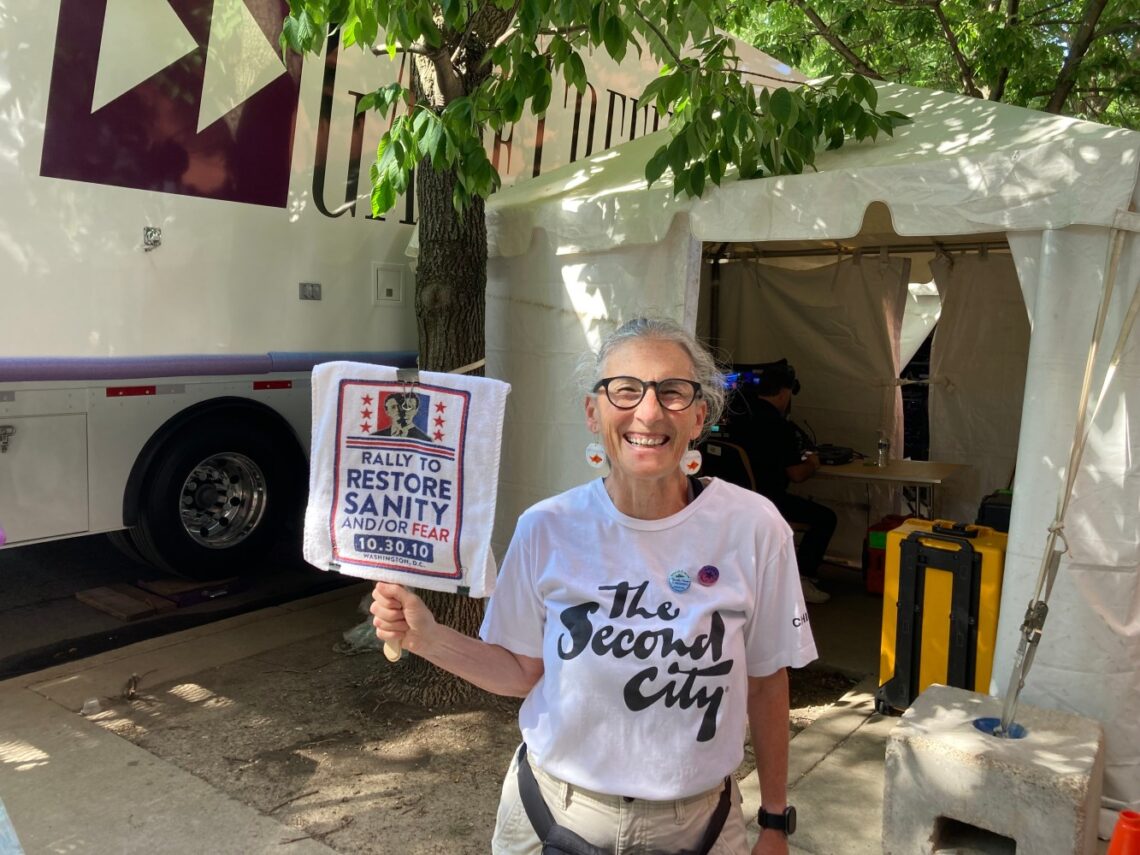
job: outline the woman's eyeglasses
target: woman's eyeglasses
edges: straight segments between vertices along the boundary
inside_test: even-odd
[[[595,394],[604,390],[607,398],[614,407],[621,409],[633,409],[639,405],[650,387],[654,389],[658,402],[664,409],[676,412],[684,410],[691,406],[701,393],[701,384],[691,380],[679,378],[670,378],[657,381],[645,381],[635,377],[625,376],[618,376],[599,380],[593,390]]]

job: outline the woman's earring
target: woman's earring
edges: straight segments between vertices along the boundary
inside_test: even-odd
[[[603,468],[608,462],[607,456],[603,445],[597,442],[590,442],[586,447],[586,461],[592,468],[599,469]]]
[[[683,473],[688,476],[696,475],[700,468],[702,463],[702,456],[699,450],[693,449],[688,449],[682,456],[680,463],[680,468]]]

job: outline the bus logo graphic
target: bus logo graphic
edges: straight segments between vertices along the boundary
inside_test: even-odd
[[[283,60],[277,44],[288,7],[285,0],[61,0],[40,172],[42,176],[277,207],[286,206],[302,60],[293,53]]]

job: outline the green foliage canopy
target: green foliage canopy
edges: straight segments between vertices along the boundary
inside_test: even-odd
[[[813,76],[854,70],[870,77],[949,91],[1131,128],[1140,128],[1140,0],[859,0],[762,0],[730,7],[717,24],[739,34],[744,40]]]
[[[589,52],[602,50],[619,63],[630,51],[648,51],[663,67],[639,99],[669,117],[670,136],[647,164],[646,177],[650,184],[670,174],[674,193],[700,196],[709,182],[717,184],[733,169],[742,179],[799,172],[812,167],[817,147],[839,148],[848,139],[873,139],[909,120],[896,112],[877,112],[875,87],[859,75],[837,74],[818,85],[789,89],[758,90],[755,79],[742,71],[732,41],[716,30],[713,22],[729,14],[726,0],[488,0],[479,3],[445,0],[292,0],[282,39],[283,46],[303,53],[323,50],[328,33],[337,32],[345,45],[414,56],[416,76],[410,89],[395,82],[369,93],[359,106],[394,116],[389,130],[382,136],[371,171],[373,212],[387,212],[407,188],[413,169],[428,164],[435,170],[455,172],[451,203],[458,212],[497,189],[501,180],[483,149],[484,130],[499,131],[521,118],[525,109],[541,116],[550,103],[557,77],[581,91],[586,87]]]

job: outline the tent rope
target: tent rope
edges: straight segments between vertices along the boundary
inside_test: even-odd
[[[1021,635],[1003,704],[1001,720],[993,734],[1000,736],[1010,733],[1020,693],[1032,664],[1048,612],[1047,600],[1051,594],[1062,554],[1069,552],[1069,545],[1064,535],[1064,522],[1085,447],[1096,415],[1112,381],[1140,307],[1140,283],[1133,283],[1132,298],[1117,338],[1095,406],[1089,419],[1088,407],[1093,371],[1114,289],[1125,233],[1140,232],[1140,217],[1129,212],[1118,212],[1110,238],[1103,293],[1087,357],[1065,485],[1058,497],[1057,513],[1048,528],[1048,537],[1034,594],[1027,606],[1021,629]],[[1064,544],[1064,549],[1057,549],[1058,538]]]

